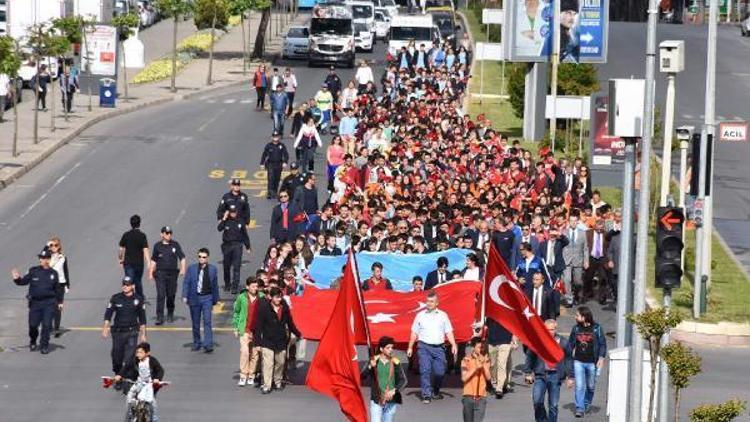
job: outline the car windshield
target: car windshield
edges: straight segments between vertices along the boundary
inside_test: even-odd
[[[373,10],[372,6],[360,5],[351,5],[352,15],[354,19],[365,19],[373,17]]]
[[[309,34],[307,28],[290,28],[287,35],[288,38],[308,38]]]
[[[368,26],[362,23],[356,23],[354,24],[354,28],[355,34],[357,34],[363,32],[369,32]]]
[[[432,40],[431,28],[425,27],[407,27],[391,27],[390,39],[395,40],[409,40],[411,39],[423,41],[428,41]]]
[[[381,22],[385,21],[385,19],[384,15],[380,12],[376,12],[375,15],[375,20],[379,22]]]
[[[311,20],[311,33],[317,35],[323,34],[340,35],[352,35],[352,27],[351,20],[345,19],[336,19],[320,18]]]
[[[396,6],[396,4],[394,0],[381,0],[381,5],[384,7]]]
[[[426,3],[426,8],[434,8],[451,7],[451,3],[450,0],[427,0]]]
[[[434,24],[443,32],[447,30],[452,32],[454,28],[454,24],[453,19],[449,16],[434,16],[433,19]]]

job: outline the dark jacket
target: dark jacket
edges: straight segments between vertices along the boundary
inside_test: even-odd
[[[54,269],[50,268],[46,269],[40,266],[36,266],[29,269],[28,273],[22,277],[13,280],[15,284],[21,286],[28,285],[29,287],[27,298],[32,301],[41,301],[51,299],[55,299],[58,304],[63,302],[64,290],[64,286],[59,283],[58,273]]]
[[[559,315],[559,305],[560,307],[559,293],[546,284],[542,285],[542,309],[539,315],[542,320],[544,321],[548,319],[556,319]],[[530,304],[533,306],[533,285],[529,287],[525,286],[525,293]]]
[[[437,269],[428,273],[425,282],[424,289],[427,290],[431,289],[435,287],[439,284],[438,271]],[[450,271],[446,269],[445,273],[444,282],[450,281],[451,279]]]
[[[297,213],[296,209],[291,202],[288,202],[287,219],[287,228],[283,228],[283,211],[280,203],[274,206],[271,217],[270,238],[274,239],[278,242],[283,242],[293,238],[296,234],[296,224],[293,220]]]
[[[402,397],[400,391],[402,389],[407,385],[407,379],[404,370],[398,358],[394,357],[391,360],[394,379],[394,387],[396,391],[391,402],[398,404],[402,404]],[[361,371],[361,380],[369,379],[373,380],[370,384],[371,389],[370,400],[376,403],[381,403],[381,394],[377,371],[377,367],[372,368],[368,362]],[[377,355],[375,358],[379,359]]]
[[[564,236],[560,236],[555,242],[553,247],[554,251],[554,265],[550,269],[553,273],[560,274],[565,270],[565,263],[563,255],[563,248],[569,244],[569,240]],[[547,257],[547,253],[549,240],[542,241],[539,246],[540,257],[545,263],[548,261]]]
[[[605,335],[600,325],[596,321],[593,325],[594,342],[593,340],[593,353],[596,359],[601,358],[606,358],[607,351],[607,347]],[[568,341],[568,348],[572,358],[575,359],[574,353],[577,343],[577,335],[580,327],[577,323],[572,329]]]
[[[198,297],[199,297],[197,289],[199,276],[199,264],[195,263],[188,267],[183,281],[182,292],[182,297],[187,300],[187,305],[198,305]],[[218,272],[216,267],[212,264],[208,264],[208,268],[209,280],[204,280],[204,284],[206,282],[210,283],[210,289],[214,305],[219,302],[220,296],[218,282]]]
[[[126,379],[135,381],[138,377],[138,363],[137,358],[133,355],[121,369],[118,375],[119,375]],[[149,356],[149,365],[152,379],[164,380],[165,371],[157,359],[153,356]]]
[[[567,340],[558,334],[554,335],[564,352],[564,357],[558,364],[556,368],[558,375],[558,382],[561,383],[567,378],[573,376],[573,364],[568,342]],[[525,362],[523,372],[526,374],[533,374],[538,377],[543,377],[547,375],[545,362],[536,355],[531,349],[527,349]]]
[[[257,318],[255,325],[257,340],[260,347],[271,349],[276,352],[285,351],[290,341],[289,331],[298,337],[302,336],[293,321],[290,310],[285,301],[281,302],[281,317],[279,318],[273,308],[270,298],[262,300],[259,304]]]

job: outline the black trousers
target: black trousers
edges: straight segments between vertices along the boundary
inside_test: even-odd
[[[609,272],[606,267],[607,259],[604,257],[598,258],[589,257],[589,266],[584,275],[583,289],[582,294],[584,300],[593,298],[595,289],[600,300],[606,299],[609,280]],[[596,286],[594,285],[596,280]]]
[[[267,88],[265,87],[256,87],[256,92],[257,96],[256,105],[257,108],[264,108],[265,106],[265,100]]]
[[[57,307],[57,302],[55,298],[50,299],[34,300],[29,301],[29,314],[28,318],[30,343],[35,345],[39,336],[39,327],[41,323],[41,337],[40,345],[43,349],[48,347],[54,314]]]
[[[154,278],[156,283],[157,295],[156,313],[158,318],[163,318],[165,302],[168,313],[172,315],[175,308],[175,297],[177,289],[177,280],[179,273],[177,270],[156,270]]]
[[[56,306],[54,310],[53,321],[53,327],[55,331],[59,331],[61,325],[61,321],[62,311],[59,307]]]
[[[295,96],[295,92],[286,92],[286,95],[288,99],[288,105],[286,113],[288,117],[292,115],[293,111],[293,104]]]
[[[229,243],[223,243],[221,247],[223,256],[224,285],[236,290],[239,285],[241,264],[242,258],[243,244],[239,242],[233,242]]]
[[[267,194],[273,197],[277,195],[281,178],[282,168],[281,162],[278,164],[270,164],[266,165],[267,175]]]
[[[63,96],[62,101],[63,106],[65,110],[69,113],[71,112],[73,101],[75,91],[73,90],[67,92],[65,96]]]
[[[129,331],[111,331],[112,343],[111,355],[112,363],[112,369],[115,374],[119,373],[124,364],[125,361],[133,356],[136,348],[139,334],[138,328],[135,328]]]

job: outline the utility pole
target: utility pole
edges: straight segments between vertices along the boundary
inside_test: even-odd
[[[650,167],[652,143],[653,117],[655,90],[656,34],[658,15],[658,0],[649,0],[648,15],[645,86],[645,95],[643,119],[643,133],[641,147],[640,195],[639,200],[636,248],[636,264],[633,295],[633,313],[642,313],[645,309],[645,289],[647,274],[647,264],[649,217],[650,177]],[[630,353],[629,413],[629,422],[641,422],[642,410],[643,360],[644,342],[641,336],[634,333]]]
[[[553,24],[553,43],[551,59],[552,66],[551,75],[551,96],[552,102],[551,106],[550,129],[550,143],[552,152],[554,153],[556,149],[556,110],[557,88],[557,82],[560,46],[560,25],[559,21],[560,17],[561,0],[553,0],[554,8],[554,16],[552,20]]]
[[[634,201],[634,175],[636,159],[636,138],[625,138],[625,155],[623,185],[622,228],[620,239],[621,245],[620,250],[618,274],[617,324],[616,339],[616,347],[621,348],[630,345],[630,337],[627,322],[625,316],[629,311],[632,276],[633,227],[634,219],[633,207]]]
[[[661,178],[660,201],[660,206],[667,206],[667,197],[670,191],[671,171],[672,142],[674,118],[675,96],[675,72],[669,72],[667,78],[667,85],[664,129],[663,140]]]
[[[707,47],[705,109],[704,113],[705,117],[700,139],[700,168],[698,172],[698,197],[696,207],[702,206],[704,212],[701,224],[696,224],[696,245],[695,266],[693,314],[695,318],[700,317],[701,311],[702,281],[705,276],[707,280],[706,287],[710,281],[711,266],[712,210],[711,195],[706,194],[712,183],[712,177],[707,172],[708,148],[713,149],[713,141],[715,137],[715,83],[717,38],[718,0],[710,1]],[[714,165],[710,165],[711,173]],[[709,144],[709,135],[712,139]],[[711,157],[713,162],[713,153]]]

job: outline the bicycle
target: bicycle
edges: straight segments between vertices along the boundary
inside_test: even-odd
[[[153,411],[152,401],[142,399],[139,394],[135,394],[132,401],[128,401],[124,422],[151,422]],[[122,379],[123,386],[122,391],[124,395],[127,395],[136,382],[128,379]],[[154,397],[158,391],[163,387],[170,385],[171,383],[167,381],[161,381],[159,382],[152,382],[153,393]],[[109,389],[115,382],[114,377],[102,376],[103,388]]]

